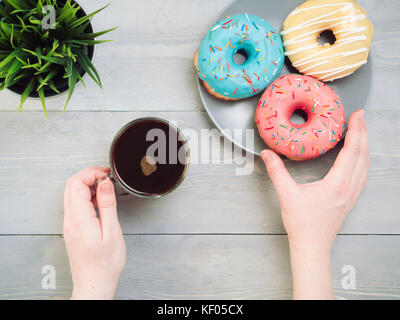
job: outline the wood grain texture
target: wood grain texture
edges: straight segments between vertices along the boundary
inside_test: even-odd
[[[78,86],[69,106],[68,110],[102,111],[111,110],[140,111],[183,111],[204,110],[197,92],[193,62],[194,54],[207,30],[216,21],[222,10],[235,1],[231,0],[167,0],[139,1],[114,0],[109,8],[93,20],[96,31],[119,25],[119,29],[108,35],[107,39],[115,39],[113,43],[100,45],[96,48],[95,61],[103,80],[104,95],[87,76],[87,90]],[[400,11],[400,2],[396,0],[384,0],[380,1],[360,0],[359,2],[367,11],[375,27],[375,35],[373,43],[374,65],[374,83],[367,109],[398,109],[400,105],[396,89],[400,79],[399,53],[400,49],[400,23],[397,16]],[[17,110],[19,97],[8,91],[0,92],[0,110]],[[108,0],[81,0],[86,11],[92,11],[109,2]],[[48,100],[49,109],[62,111],[66,95]],[[40,102],[36,100],[26,102],[25,110],[41,110]]]
[[[285,236],[257,236],[241,235],[231,236],[177,235],[153,236],[126,236],[127,246],[127,266],[121,278],[116,299],[290,299],[292,289],[287,240]],[[0,251],[5,258],[0,265],[0,299],[65,299],[70,297],[72,286],[63,239],[59,237],[37,236],[33,237],[27,236],[14,237],[2,236],[0,240]],[[397,252],[400,245],[400,236],[338,236],[334,247],[332,268],[336,299],[400,299],[400,257]],[[42,275],[41,271],[44,265],[53,265],[56,269],[56,290],[43,290],[41,286]],[[349,265],[355,268],[356,289],[345,290],[342,286],[342,280],[345,275],[342,271],[343,267]]]
[[[158,113],[130,112],[105,112],[101,113],[83,112],[63,114],[51,112],[49,121],[45,121],[42,114],[34,112],[19,114],[12,112],[2,112],[0,131],[0,234],[60,234],[62,230],[63,204],[63,189],[67,178],[86,167],[96,165],[107,165],[109,147],[115,133],[128,121],[145,115],[157,115],[176,122],[184,130],[191,128],[198,133],[205,128],[213,128],[206,114],[195,112]],[[260,159],[256,159],[253,173],[242,176],[235,174],[236,165],[222,164],[192,164],[187,179],[174,193],[160,200],[122,199],[118,206],[124,233],[284,233],[280,216],[279,203],[270,180]],[[371,112],[367,112],[367,121],[370,133],[371,167],[368,186],[342,229],[343,233],[399,234],[397,200],[400,189],[400,145],[392,140],[393,128],[400,127],[400,112]],[[319,159],[302,163],[286,162],[289,170],[299,182],[308,182],[322,178],[332,165],[337,153],[337,149]],[[196,161],[195,150],[204,161],[210,159],[192,144],[192,160]],[[213,152],[221,144],[213,144]],[[225,149],[227,154],[231,154],[231,150]]]
[[[16,113],[19,97],[8,91],[0,91],[0,257],[0,299],[64,299],[70,297],[71,287],[69,268],[62,237],[56,236],[62,232],[64,182],[69,176],[88,166],[107,164],[109,146],[114,135],[124,123],[141,116],[157,116],[176,121],[180,127],[193,129],[197,132],[214,127],[205,112],[196,88],[193,55],[205,33],[221,12],[235,0],[113,0],[110,7],[93,20],[96,31],[116,26],[121,28],[109,35],[115,42],[98,46],[94,57],[105,87],[103,94],[86,76],[87,90],[78,86],[65,115],[61,113],[66,95],[48,100],[49,121],[45,121],[38,100],[30,100],[25,104],[26,113]],[[217,162],[192,165],[188,177],[181,187],[168,197],[154,201],[120,198],[119,214],[128,245],[127,266],[120,283],[117,297],[121,299],[281,299],[291,297],[291,281],[287,243],[281,221],[277,197],[261,161],[257,158],[254,172],[246,176],[235,175],[236,166]],[[400,0],[357,0],[366,10],[375,27],[375,35],[372,48],[374,59],[374,80],[367,115],[371,152],[371,167],[368,186],[341,230],[342,234],[377,234],[368,236],[350,235],[338,236],[333,252],[333,269],[336,298],[400,299],[400,278],[398,198],[400,191],[400,146],[397,139],[400,122],[400,100],[397,95],[400,78]],[[322,178],[332,165],[338,150],[334,150],[322,158],[304,163],[286,162],[289,170],[300,183]],[[46,291],[41,288],[41,268],[45,265],[55,265],[57,270],[57,291]],[[342,268],[352,264],[357,270],[357,289],[348,291],[341,288]],[[106,0],[80,0],[88,12],[110,2]]]

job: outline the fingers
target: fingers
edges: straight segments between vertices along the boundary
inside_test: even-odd
[[[121,230],[117,214],[117,203],[113,184],[110,179],[106,179],[99,184],[97,191],[97,203],[99,211],[100,221],[103,233],[103,238],[112,237],[115,235],[120,234]]]
[[[264,150],[261,154],[262,159],[263,159],[267,169],[269,175],[276,189],[279,196],[283,195],[287,192],[291,192],[294,191],[297,184],[293,179],[285,167],[283,162],[279,156],[274,152],[270,150]]]
[[[66,217],[70,216],[74,216],[78,219],[89,217],[96,217],[96,213],[91,200],[92,200],[91,192],[90,188],[96,181],[107,176],[108,171],[109,170],[105,168],[94,167],[83,170],[76,175],[72,177],[67,181],[65,193],[65,205],[66,211],[65,213]]]
[[[330,171],[324,179],[332,182],[341,183],[344,181],[351,181],[359,158],[361,153],[362,143],[362,135],[363,111],[359,110],[351,115],[348,126],[348,131],[345,139],[345,143],[343,148],[340,152],[333,166]]]
[[[84,170],[78,173],[75,177],[79,179],[82,183],[89,187],[92,187],[96,181],[102,178],[103,178],[110,172],[110,168],[98,167],[92,167]]]
[[[362,114],[361,123],[361,145],[360,154],[353,176],[353,182],[357,187],[361,189],[365,186],[367,179],[368,172],[370,163],[369,158],[369,153],[368,134],[366,125],[364,117],[364,114]]]

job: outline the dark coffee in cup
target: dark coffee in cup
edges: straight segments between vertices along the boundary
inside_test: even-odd
[[[119,132],[114,141],[111,150],[111,165],[113,178],[122,185],[125,190],[135,195],[146,197],[159,197],[173,190],[181,183],[185,176],[188,168],[189,152],[188,145],[185,138],[177,127],[165,120],[157,118],[144,118],[133,121],[128,124]]]

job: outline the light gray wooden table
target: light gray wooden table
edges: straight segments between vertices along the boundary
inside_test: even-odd
[[[114,0],[111,7],[94,19],[96,30],[117,26],[121,27],[110,35],[116,42],[97,47],[95,59],[105,87],[103,94],[92,82],[87,81],[87,90],[79,86],[66,113],[62,113],[65,95],[49,101],[49,121],[45,120],[38,101],[28,101],[25,113],[17,113],[18,97],[8,91],[0,92],[0,299],[68,298],[71,292],[71,279],[62,234],[64,183],[69,176],[88,166],[107,164],[108,150],[113,136],[122,125],[134,118],[153,115],[176,121],[181,128],[206,129],[214,128],[203,108],[197,91],[192,58],[204,34],[222,12],[234,0]],[[261,161],[257,158],[254,172],[247,176],[236,176],[234,165],[214,164],[193,165],[184,184],[171,195],[156,201],[130,200],[119,203],[120,220],[127,240],[127,265],[120,282],[117,297],[123,299],[199,299],[279,299],[291,297],[291,280],[287,240],[281,221],[277,197]],[[400,146],[399,142],[400,114],[399,86],[400,80],[400,0],[359,0],[360,4],[366,9],[375,27],[373,47],[374,63],[374,83],[366,114],[370,137],[371,165],[368,185],[357,205],[345,223],[333,249],[333,270],[336,298],[400,299]],[[332,164],[338,151],[333,151],[323,158],[300,165],[287,162],[289,169],[298,181],[310,181],[322,177]],[[41,269],[46,265],[54,265],[57,273],[57,290],[43,290]],[[348,289],[342,287],[342,268],[348,265],[354,266],[356,273],[356,289]],[[85,9],[92,11],[110,0],[81,0]]]

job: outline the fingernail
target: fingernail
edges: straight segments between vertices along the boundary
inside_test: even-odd
[[[101,191],[106,192],[110,192],[112,191],[112,187],[113,187],[112,183],[108,177],[104,182],[100,185]]]
[[[361,110],[360,109],[359,114],[360,119],[364,119],[365,112],[363,111],[365,110]]]
[[[267,151],[265,150],[264,149],[261,153],[261,157],[265,158],[266,156],[267,158]]]
[[[261,153],[261,156],[262,158],[267,160],[270,159],[270,154],[267,150],[263,150]]]

